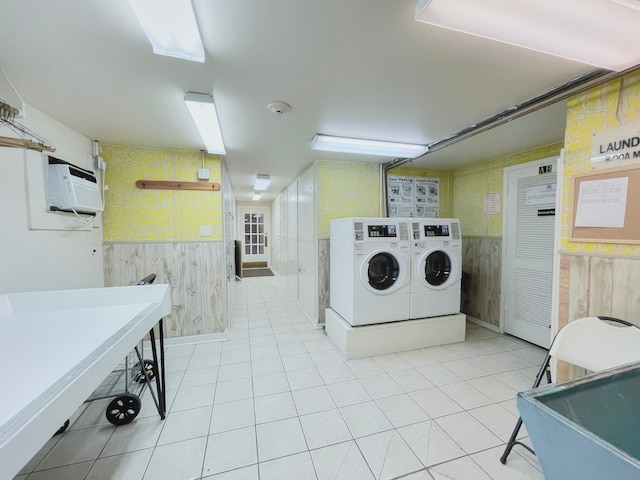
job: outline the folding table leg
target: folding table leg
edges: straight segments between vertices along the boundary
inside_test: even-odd
[[[164,348],[163,322],[161,318],[158,323],[159,330],[160,354],[158,357],[158,353],[155,340],[155,333],[153,327],[149,332],[153,358],[155,365],[159,367],[155,375],[156,387],[158,394],[158,401],[157,406],[158,412],[161,418],[164,419],[166,415],[166,403],[165,380]]]

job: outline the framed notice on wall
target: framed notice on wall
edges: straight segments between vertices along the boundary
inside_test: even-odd
[[[439,217],[439,196],[440,190],[439,179],[435,178],[414,177],[406,176],[388,176],[387,181],[388,188],[387,192],[389,217],[400,217],[435,218]]]
[[[573,184],[571,218],[571,241],[610,243],[623,243],[640,244],[640,164],[612,169],[593,171],[573,177]]]

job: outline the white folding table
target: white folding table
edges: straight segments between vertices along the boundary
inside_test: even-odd
[[[150,332],[155,355],[154,327],[158,325],[160,344],[158,370],[155,374],[159,402],[158,409],[160,416],[164,419],[165,407],[162,317],[170,313],[171,308],[168,285],[138,286],[0,294],[0,383],[2,391],[0,395],[0,479],[12,479],[90,395],[146,334]]]

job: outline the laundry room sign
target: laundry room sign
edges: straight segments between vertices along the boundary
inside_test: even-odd
[[[640,163],[640,120],[635,122],[627,123],[594,134],[592,142],[591,164],[594,169],[609,168]]]
[[[439,196],[440,190],[439,179],[435,178],[414,177],[408,176],[388,176],[387,181],[388,188],[387,193],[388,197],[389,217],[405,217],[428,218],[435,218],[439,217]]]

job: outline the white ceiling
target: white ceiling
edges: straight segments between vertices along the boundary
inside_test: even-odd
[[[0,67],[26,102],[88,137],[106,143],[201,150],[203,145],[182,99],[186,90],[214,95],[227,152],[225,160],[237,201],[249,200],[256,173],[270,173],[273,183],[263,200],[272,199],[317,158],[365,159],[361,157],[328,155],[310,151],[309,144],[315,133],[424,144],[432,143],[594,69],[590,66],[420,23],[414,20],[415,0],[192,0],[207,53],[204,64],[155,55],[126,0],[34,0],[3,3],[0,33]],[[564,139],[565,105],[556,104],[479,136],[415,160],[413,165],[446,169]],[[285,101],[293,107],[290,113],[276,117],[266,107],[270,101]]]

